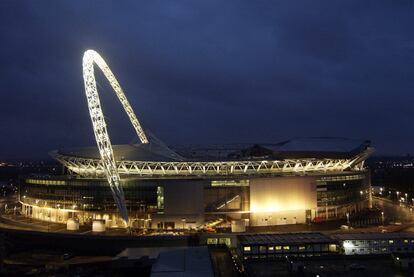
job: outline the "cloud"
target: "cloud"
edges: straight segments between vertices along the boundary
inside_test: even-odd
[[[262,141],[277,141],[300,136],[332,135],[372,139],[379,153],[400,153],[413,152],[414,131],[410,131],[410,118],[414,117],[412,109],[414,82],[414,64],[413,5],[408,1],[308,1],[286,2],[263,1],[259,2],[185,1],[127,1],[117,4],[107,1],[72,1],[51,3],[2,1],[0,11],[0,37],[2,44],[0,54],[1,94],[0,109],[0,129],[7,132],[0,139],[2,146],[0,158],[43,158],[48,150],[68,146],[93,145],[93,135],[84,96],[81,63],[83,51],[92,47],[103,55],[119,79],[144,126],[168,143],[220,143]],[[114,143],[128,143],[133,135],[127,121],[104,79],[98,77],[102,86],[103,103]]]

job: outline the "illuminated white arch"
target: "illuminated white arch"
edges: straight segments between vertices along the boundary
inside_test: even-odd
[[[123,219],[128,223],[128,214],[125,202],[125,197],[120,182],[120,178],[116,164],[110,139],[108,133],[106,124],[101,106],[94,73],[94,63],[98,66],[109,82],[116,94],[129,118],[141,142],[145,144],[149,142],[137,118],[122,89],[111,70],[101,56],[95,50],[88,50],[84,53],[83,60],[83,74],[85,89],[88,105],[90,115],[93,126],[96,141],[100,154],[101,159],[103,163],[105,174],[107,178],[116,204]]]

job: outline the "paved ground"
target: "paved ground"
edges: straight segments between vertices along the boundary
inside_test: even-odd
[[[356,228],[350,231],[359,231],[380,232],[384,230],[388,232],[403,231],[414,231],[414,211],[408,207],[404,207],[383,198],[373,197],[373,205],[378,208],[384,211],[384,223],[396,222],[400,225],[388,225],[384,227],[380,226],[368,226],[361,228]],[[48,232],[87,234],[92,234],[91,230],[91,226],[80,226],[80,231],[66,231],[66,224],[55,223],[28,218],[20,215],[15,215],[12,209],[6,215],[0,207],[0,228],[10,228]],[[344,232],[339,226],[346,224],[345,220],[338,220],[309,225],[305,224],[269,226],[249,228],[248,231],[253,233],[258,232],[262,233],[273,232],[302,232],[304,231],[329,233]],[[129,235],[124,229],[108,229],[104,235]],[[0,199],[0,206],[3,206],[6,202],[11,208],[15,199]]]
[[[0,227],[5,228],[46,232],[66,233],[75,234],[93,234],[89,225],[85,226],[80,226],[80,231],[67,231],[65,224],[49,222],[25,217],[21,215],[16,215],[10,214],[8,215],[0,214]],[[254,228],[249,231],[253,233],[257,232],[264,233],[287,232],[301,232],[305,231],[314,232],[333,233],[348,232],[340,229],[340,224],[337,222],[327,222],[323,223],[310,225],[301,224],[278,226],[270,226],[267,228]],[[349,230],[349,232],[379,232],[383,231],[390,232],[394,232],[404,230],[414,230],[414,223],[406,223],[399,225],[377,226],[371,226]],[[122,228],[118,229],[108,229],[100,235],[106,235],[127,236],[128,234],[126,230]]]
[[[8,215],[0,214],[0,227],[10,229],[30,230],[34,231],[47,232],[63,233],[72,234],[93,234],[90,225],[80,226],[80,229],[77,231],[70,231],[66,230],[66,224],[56,223],[44,221],[39,220],[25,217],[21,215],[16,215],[10,214]],[[124,229],[106,229],[108,230],[101,235],[128,235],[127,231]],[[98,236],[99,234],[94,233]]]
[[[384,213],[384,220],[387,222],[401,222],[401,223],[414,221],[414,211],[411,207],[405,206],[400,204],[384,198],[374,197],[373,198],[373,206],[377,207],[383,211]]]

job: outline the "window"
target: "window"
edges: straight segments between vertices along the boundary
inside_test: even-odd
[[[249,186],[249,180],[215,180],[211,181],[211,186],[245,186]]]
[[[299,251],[305,251],[306,247],[304,246],[299,246]]]
[[[329,252],[336,252],[337,251],[337,247],[336,244],[329,244],[329,248],[328,246]]]
[[[217,245],[218,240],[216,239],[218,238],[207,238],[207,244],[210,245]]]
[[[408,240],[406,238],[404,241],[405,244],[408,244]]]
[[[291,248],[288,246],[283,246],[283,250],[289,250]]]
[[[393,240],[389,240],[389,244],[393,244],[395,242]]]
[[[251,247],[249,246],[244,246],[243,248],[244,252],[250,252],[251,251]]]
[[[225,244],[226,245],[230,247],[231,245],[231,239],[229,238],[219,238],[218,243],[218,244],[223,245]]]
[[[32,179],[26,179],[26,183],[32,184],[49,185],[65,185],[65,181],[59,180],[50,180]]]
[[[259,252],[262,253],[266,253],[266,248],[268,247],[264,246],[260,246],[259,248]]]
[[[274,247],[273,246],[269,246],[268,249],[268,251],[274,251]]]
[[[157,206],[158,210],[163,210],[164,208],[164,188],[160,186],[158,186],[157,189]]]
[[[279,250],[279,251],[283,248],[280,246],[275,246],[275,250]]]

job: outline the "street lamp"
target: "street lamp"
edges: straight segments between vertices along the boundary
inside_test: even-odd
[[[405,199],[406,201],[404,202],[408,203],[408,193],[405,193]]]
[[[182,218],[181,220],[183,223],[183,229],[184,231],[185,227],[186,218]]]
[[[349,212],[346,213],[347,221],[347,225],[349,226],[350,225]]]
[[[381,214],[382,224],[384,227],[384,212],[382,210]]]

